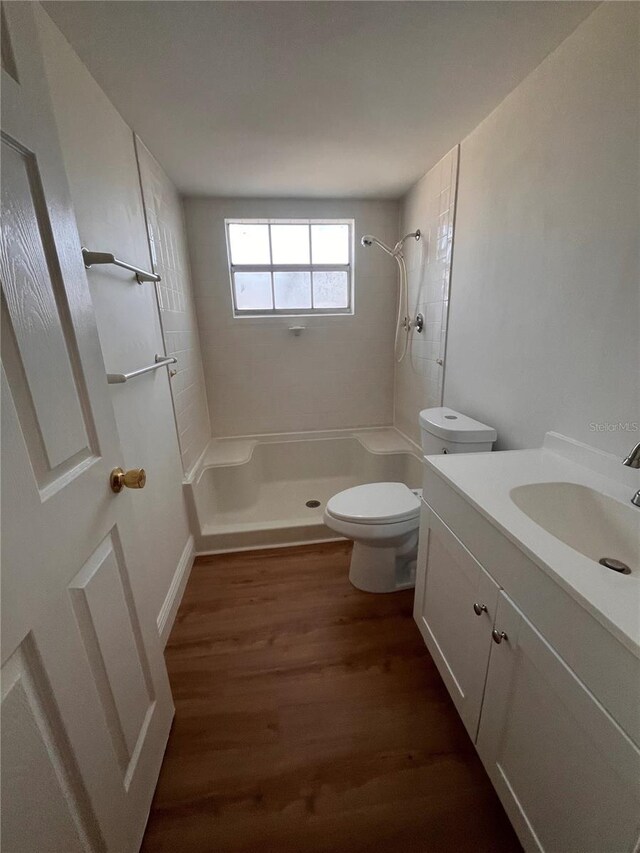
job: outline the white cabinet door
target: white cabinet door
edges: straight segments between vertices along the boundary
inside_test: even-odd
[[[499,587],[434,512],[423,505],[420,533],[420,539],[414,608],[414,618],[471,738],[475,741],[491,645],[491,635]]]
[[[634,850],[640,830],[640,753],[631,741],[503,592],[499,596],[495,630],[507,635],[499,644],[493,642],[477,745],[482,760],[525,849],[559,853],[621,853]]]
[[[5,3],[2,12],[2,230],[0,249],[2,310],[2,844],[11,853],[57,851],[68,853],[132,853],[139,847],[173,715],[173,707],[155,620],[145,596],[144,530],[138,538],[132,524],[132,493],[112,494],[108,474],[123,461],[84,267],[33,17],[33,3]]]

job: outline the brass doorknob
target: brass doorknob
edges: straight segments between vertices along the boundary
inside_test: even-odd
[[[124,487],[134,489],[140,489],[144,488],[146,481],[146,474],[144,469],[130,469],[125,472],[122,468],[118,467],[112,470],[110,474],[110,484],[111,490],[115,493],[119,493]]]

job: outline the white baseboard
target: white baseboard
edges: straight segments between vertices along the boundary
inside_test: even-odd
[[[158,615],[157,620],[158,631],[163,648],[165,646],[172,628],[192,567],[195,555],[194,550],[194,537],[190,536],[182,553],[165,599]]]
[[[272,543],[256,545],[227,548],[209,550],[205,549],[197,551],[194,556],[211,556],[229,554],[252,551],[258,551],[299,547],[349,541],[346,537],[338,536],[319,539]]]

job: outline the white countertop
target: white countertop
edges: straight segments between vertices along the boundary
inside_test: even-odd
[[[514,487],[531,483],[564,482],[586,486],[626,504],[640,485],[640,472],[624,467],[620,459],[553,433],[548,433],[543,447],[538,449],[455,455],[425,456],[425,463],[596,618],[636,655],[640,656],[640,558],[630,575],[622,575],[607,569],[562,542],[530,519],[512,500],[509,493]],[[637,508],[638,548],[640,553],[640,508]]]

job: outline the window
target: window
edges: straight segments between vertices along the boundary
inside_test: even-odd
[[[347,314],[353,313],[352,285],[353,275],[353,220],[225,220],[234,312],[234,316],[252,315]]]

